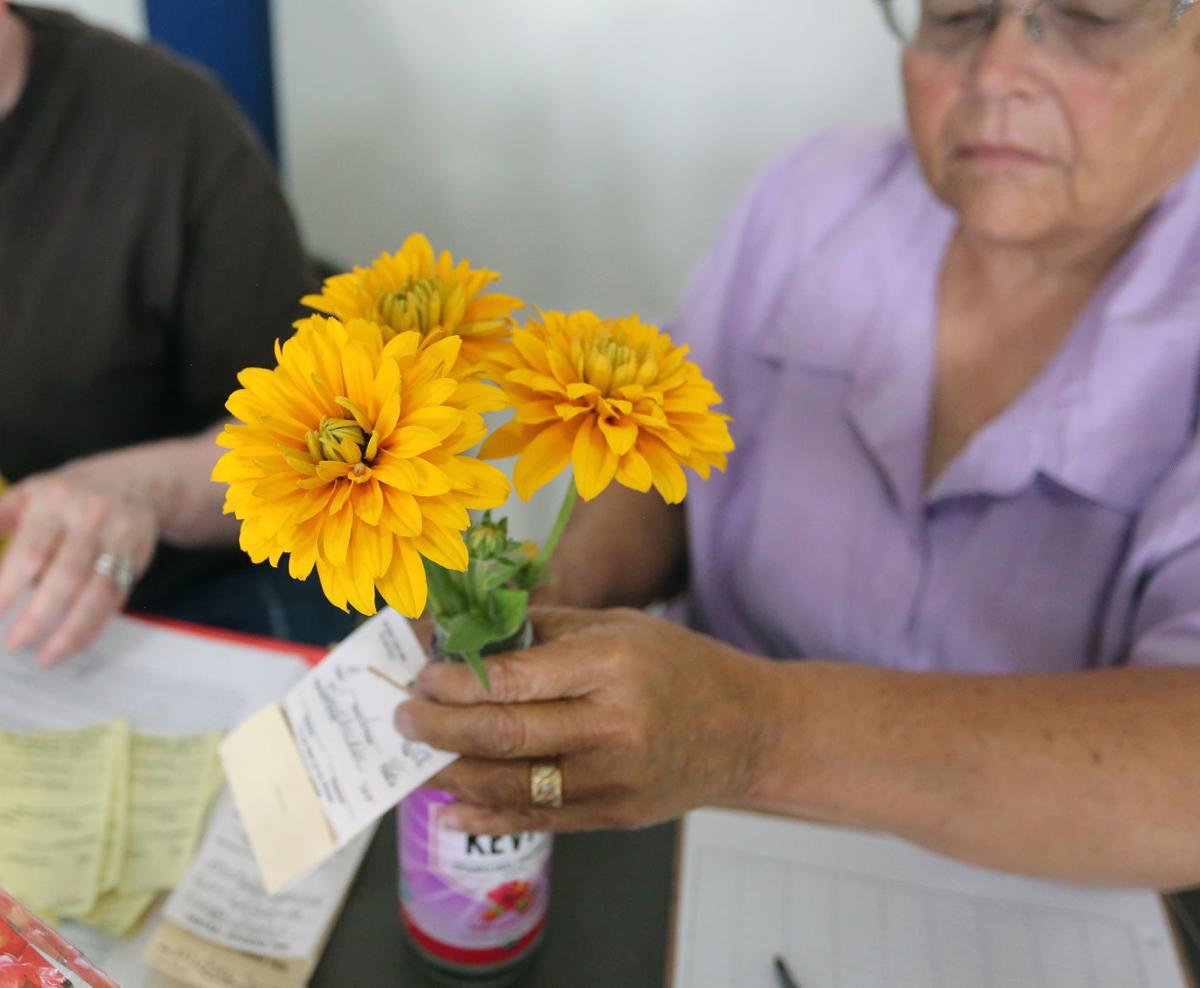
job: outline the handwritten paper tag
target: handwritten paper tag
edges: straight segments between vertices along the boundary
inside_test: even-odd
[[[393,715],[427,659],[407,620],[386,609],[360,627],[287,693],[280,704],[265,708],[234,730],[222,743],[220,754],[237,807],[269,893],[280,891],[350,841],[394,805],[458,757],[400,737],[393,725]]]

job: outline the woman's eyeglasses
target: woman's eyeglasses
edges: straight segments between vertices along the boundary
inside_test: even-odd
[[[1071,59],[1094,63],[1122,57],[1153,41],[1172,26],[1181,15],[1200,0],[1035,0],[1025,3],[1003,3],[996,0],[877,0],[890,27],[906,45],[949,56],[968,53],[990,36],[1006,13],[1021,18],[1030,38]]]

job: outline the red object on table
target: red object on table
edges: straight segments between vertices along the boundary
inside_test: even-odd
[[[59,967],[82,979],[92,988],[120,988],[113,981],[92,966],[77,949],[4,891],[0,889],[0,988],[62,988],[70,984],[60,971]]]

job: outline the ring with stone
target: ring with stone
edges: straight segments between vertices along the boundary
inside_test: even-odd
[[[115,588],[123,593],[130,589],[134,581],[134,574],[132,560],[130,553],[124,552],[102,551],[96,558],[93,564],[93,569],[96,574],[111,581]]]
[[[533,806],[557,808],[563,806],[563,774],[558,764],[554,762],[535,762],[531,764],[530,777],[530,797]]]

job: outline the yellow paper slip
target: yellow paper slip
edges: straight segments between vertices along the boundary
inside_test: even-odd
[[[101,895],[93,909],[80,919],[81,921],[112,936],[123,937],[129,936],[136,932],[142,920],[160,893],[154,891],[124,893],[110,892]]]
[[[112,777],[113,788],[104,851],[100,890],[102,895],[116,889],[123,869],[127,847],[129,816],[129,790],[130,740],[128,726],[123,722],[116,722],[113,729],[122,735],[117,740]]]
[[[186,737],[133,736],[130,754],[130,802],[128,836],[124,861],[117,888],[122,895],[173,888],[181,880],[194,854],[214,790],[213,777],[218,770],[217,749],[220,739],[218,731]]]
[[[105,869],[104,853],[109,841],[109,822],[116,785],[113,774],[121,768],[121,748],[128,743],[128,730],[123,721],[80,730],[27,735],[0,732],[0,885],[29,907],[63,916],[78,916],[91,910],[97,901]]]

